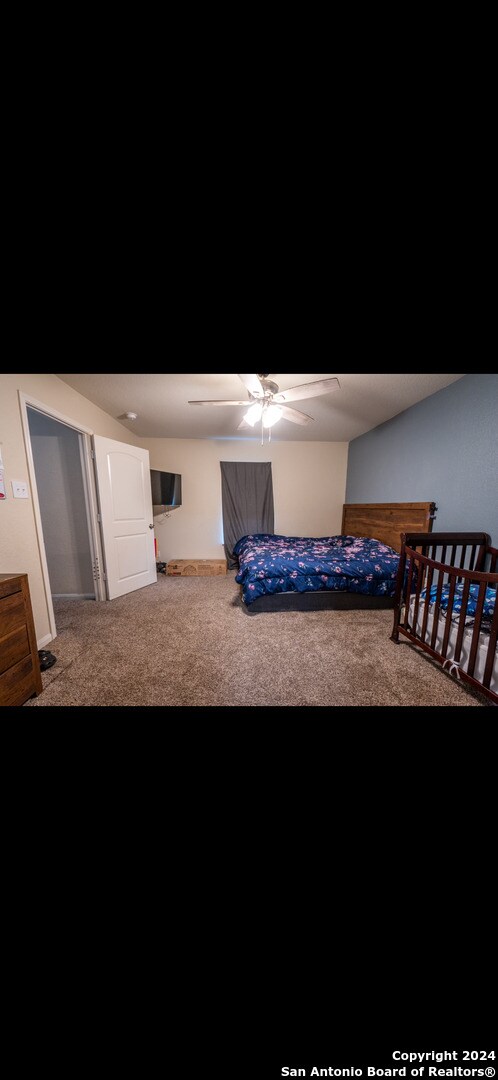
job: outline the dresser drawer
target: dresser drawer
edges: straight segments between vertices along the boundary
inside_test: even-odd
[[[31,654],[0,675],[0,706],[17,706],[21,705],[38,691]]]
[[[40,694],[43,688],[31,602],[27,573],[15,574],[2,573],[0,577],[0,706],[21,706],[35,694]]]
[[[26,624],[3,639],[1,644],[0,655],[0,675],[16,664],[25,657],[30,655],[30,646]]]
[[[26,619],[25,602],[22,592],[16,592],[3,598],[0,605],[0,641],[5,637],[22,626],[26,626]]]
[[[19,576],[5,575],[0,575],[0,599],[17,592],[18,593],[22,592],[21,578]]]

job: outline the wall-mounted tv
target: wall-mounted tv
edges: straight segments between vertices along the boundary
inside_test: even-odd
[[[150,469],[153,509],[155,514],[160,514],[168,510],[181,506],[182,502],[182,479],[181,475],[170,472]]]

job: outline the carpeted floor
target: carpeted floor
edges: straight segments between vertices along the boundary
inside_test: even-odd
[[[339,611],[266,613],[249,617],[243,607],[233,573],[225,577],[187,578],[160,575],[156,584],[104,604],[93,601],[58,601],[55,607],[58,636],[48,648],[57,656],[57,664],[43,675],[44,693],[26,703],[26,707],[61,706],[277,706],[391,706],[486,706],[486,700],[457,682],[408,643],[391,643],[392,611]]]

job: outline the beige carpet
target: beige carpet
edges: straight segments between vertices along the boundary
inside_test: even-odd
[[[49,647],[57,657],[57,664],[43,675],[44,693],[26,703],[26,707],[61,706],[264,706],[269,707],[322,706],[409,706],[485,706],[487,701],[461,685],[408,643],[391,643],[392,611],[288,612],[247,616],[233,573],[225,577],[184,578],[159,575],[158,583],[108,603],[89,601],[56,602],[57,637]]]

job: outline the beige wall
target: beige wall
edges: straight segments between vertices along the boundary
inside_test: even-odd
[[[223,557],[220,461],[271,461],[275,509],[275,531],[282,534],[319,536],[341,533],[342,509],[345,498],[348,443],[287,442],[262,445],[258,442],[223,440],[142,439],[140,444],[149,450],[151,468],[182,473],[182,506],[170,512],[169,516],[155,519],[155,535],[158,541],[161,559]]]
[[[82,425],[102,436],[137,445],[137,440],[125,427],[73,390],[52,374],[1,374],[0,379],[0,445],[3,458],[7,498],[0,503],[0,573],[28,573],[38,646],[50,639],[50,629],[34,520],[32,499],[20,500],[12,497],[11,479],[29,481],[18,393],[18,389],[78,424]]]

